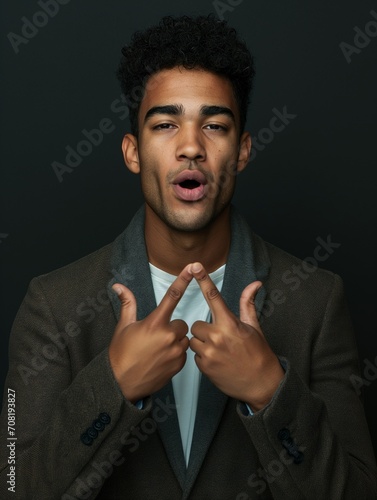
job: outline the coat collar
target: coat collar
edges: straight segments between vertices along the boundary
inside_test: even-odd
[[[183,500],[188,497],[222,416],[228,397],[220,391],[203,375],[200,387],[197,413],[189,464],[186,471],[176,411],[164,423],[158,425],[160,435],[172,467],[183,490]],[[120,303],[111,286],[117,282],[125,285],[134,293],[137,303],[137,319],[143,319],[156,308],[156,304],[149,267],[144,235],[145,210],[143,205],[137,212],[127,228],[114,242],[111,263],[111,271],[114,277],[108,284],[108,292],[117,320],[119,319]],[[244,288],[250,283],[256,280],[264,281],[269,274],[270,262],[265,244],[262,239],[253,233],[242,216],[232,206],[231,215],[231,244],[221,293],[228,307],[235,315],[239,317],[239,299]],[[170,381],[165,387],[153,395],[154,399],[159,398],[165,401],[168,396],[174,402],[172,383]],[[266,295],[266,291],[263,285],[258,293],[255,301],[258,317],[261,313]]]

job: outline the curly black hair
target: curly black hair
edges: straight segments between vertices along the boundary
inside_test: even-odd
[[[169,16],[163,17],[158,25],[150,27],[143,32],[139,31],[134,34],[130,44],[122,48],[122,58],[117,73],[130,113],[131,130],[134,135],[138,135],[138,113],[145,89],[146,84],[150,76],[161,70],[181,66],[187,69],[200,68],[228,78],[233,87],[240,113],[240,131],[244,131],[254,71],[253,58],[244,42],[239,39],[235,30],[227,25],[226,21],[220,21],[211,15],[192,17],[187,16],[175,17]]]

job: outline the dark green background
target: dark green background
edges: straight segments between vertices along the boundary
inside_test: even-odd
[[[114,74],[122,46],[136,29],[143,29],[165,14],[202,13],[216,12],[212,1],[194,0],[186,3],[167,0],[156,2],[111,0],[104,2],[90,0],[70,1],[16,54],[6,36],[10,31],[21,35],[22,17],[30,19],[42,8],[34,1],[2,2],[0,20],[2,73],[0,150],[2,159],[0,184],[1,206],[0,234],[9,236],[0,238],[1,282],[1,383],[7,371],[7,346],[10,327],[31,278],[68,263],[113,240],[124,228],[142,201],[137,177],[125,171],[120,150],[121,139],[130,126],[110,109],[111,103],[121,96]],[[270,122],[273,107],[282,110],[284,106],[297,117],[260,152],[239,179],[235,203],[247,217],[253,229],[268,241],[302,258],[313,255],[317,236],[325,239],[328,234],[341,245],[322,266],[341,275],[344,279],[351,312],[356,329],[362,370],[365,358],[377,364],[377,346],[375,321],[376,299],[376,138],[377,41],[376,37],[348,62],[338,45],[342,42],[353,44],[355,25],[363,30],[377,4],[371,0],[360,3],[336,0],[327,5],[316,2],[244,0],[223,16],[238,30],[255,55],[257,75],[247,127],[255,135]],[[116,127],[72,173],[63,176],[60,184],[50,164],[54,161],[64,162],[67,144],[75,147],[82,138],[82,129],[92,130],[105,118],[110,118]],[[365,388],[366,411],[374,444],[377,451],[377,379]]]

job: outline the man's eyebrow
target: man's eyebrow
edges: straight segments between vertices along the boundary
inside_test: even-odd
[[[201,107],[201,115],[206,116],[224,115],[229,116],[235,123],[235,116],[233,112],[230,108],[223,106],[218,106],[214,105],[210,106],[206,105]]]
[[[149,109],[145,116],[144,121],[145,122],[153,116],[158,114],[173,115],[175,116],[184,114],[184,110],[182,105],[165,105],[163,106],[156,106]]]
[[[184,109],[182,105],[174,104],[171,105],[155,106],[149,109],[145,116],[144,121],[145,122],[153,116],[160,114],[178,116],[178,115],[182,116],[184,113]],[[200,114],[203,116],[209,116],[224,115],[229,116],[235,123],[235,116],[233,112],[230,108],[224,106],[210,105],[203,105],[200,109]]]

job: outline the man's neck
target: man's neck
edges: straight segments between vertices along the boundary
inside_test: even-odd
[[[194,232],[177,231],[169,227],[146,205],[145,230],[145,239],[149,262],[160,269],[173,275],[178,275],[186,265],[192,262],[201,262],[209,273],[214,271],[226,263],[229,251],[230,243],[230,207],[226,208],[209,226],[202,230]]]

